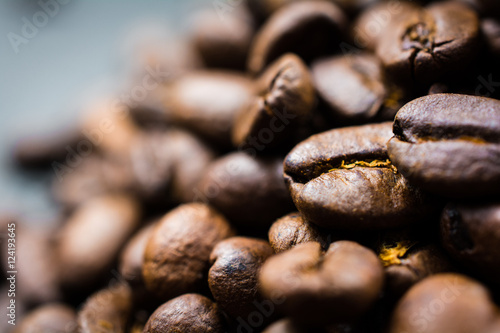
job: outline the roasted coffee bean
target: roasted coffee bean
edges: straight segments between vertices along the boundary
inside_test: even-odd
[[[222,213],[237,227],[250,228],[255,231],[259,229],[267,229],[275,219],[293,210],[293,205],[282,178],[283,169],[282,158],[264,157],[254,158],[242,152],[234,152],[215,161],[210,165],[199,184],[197,194],[197,200],[206,201]]]
[[[409,184],[388,159],[386,145],[391,136],[391,123],[386,123],[336,129],[312,136],[295,147],[287,156],[284,163],[285,179],[296,207],[306,219],[321,226],[339,229],[368,230],[407,226],[422,220],[432,211],[432,205],[428,203],[423,193]]]
[[[156,224],[153,222],[139,230],[128,242],[122,251],[120,256],[119,267],[119,271],[121,275],[131,286],[142,285],[143,283],[142,272],[142,268],[144,261],[144,256],[147,243],[152,236]]]
[[[0,259],[4,272],[13,271],[13,265],[17,273],[15,276],[15,282],[8,280],[9,286],[13,283],[15,286],[12,291],[15,295],[17,303],[23,303],[26,307],[31,307],[46,303],[60,301],[63,297],[60,286],[60,278],[58,272],[60,268],[56,255],[54,237],[51,236],[53,230],[39,230],[10,220],[5,223],[0,223],[0,235],[5,237],[0,243],[2,255]],[[7,272],[5,277],[12,277]]]
[[[166,300],[183,294],[200,290],[209,268],[209,257],[214,246],[220,241],[233,235],[234,233],[229,224],[216,210],[200,202],[182,205],[166,214],[158,223],[153,232],[152,236],[147,243],[142,271],[144,280],[147,288],[161,299]]]
[[[292,249],[279,254],[268,259],[262,268],[259,279],[260,285],[263,295],[271,299],[279,297],[281,302],[277,306],[283,313],[300,322],[305,322],[317,325],[338,321],[343,322],[354,319],[367,311],[376,299],[382,288],[384,276],[383,267],[374,252],[354,242],[346,241],[339,241],[331,244],[327,252],[323,254],[320,244],[312,242],[299,245]]]
[[[60,268],[59,275],[64,286],[70,289],[82,289],[93,286],[103,275],[107,273],[113,263],[117,258],[122,247],[138,226],[139,220],[139,208],[136,202],[128,196],[120,195],[110,195],[92,199],[81,206],[70,216],[60,233],[56,251]]]
[[[391,76],[402,82],[431,83],[441,78],[451,71],[458,70],[466,66],[476,57],[480,44],[479,21],[475,12],[466,6],[456,2],[450,2],[435,3],[423,8],[417,8],[403,11],[384,31],[384,35],[378,42],[376,52]]]
[[[196,294],[185,294],[169,301],[158,308],[150,317],[144,329],[143,333],[174,333],[178,332],[189,333],[199,333],[203,332],[212,333],[221,333],[226,332],[224,319],[216,304],[204,296]]]
[[[500,4],[498,1],[494,0],[460,0],[463,2],[469,5],[483,15],[490,16],[500,17]]]
[[[303,243],[312,242],[316,242],[320,244],[322,249],[326,250],[332,241],[337,240],[332,238],[332,235],[323,230],[314,224],[307,221],[297,212],[293,212],[277,220],[270,228],[268,234],[269,242],[275,253],[281,253]]]
[[[210,256],[211,267],[208,276],[208,283],[213,296],[221,310],[230,316],[235,319],[239,317],[246,319],[253,312],[260,310],[257,306],[262,299],[258,291],[258,274],[263,263],[274,253],[268,242],[259,239],[244,237],[233,237],[217,243]]]
[[[500,19],[484,19],[481,23],[481,27],[484,34],[486,38],[487,45],[491,53],[498,59],[500,58]]]
[[[393,129],[395,136],[388,142],[388,150],[390,159],[402,174],[412,183],[426,190],[439,194],[452,197],[465,197],[487,195],[500,193],[500,115],[500,101],[481,97],[450,94],[439,94],[420,98],[405,105],[396,116]]]
[[[493,202],[482,202],[478,203],[468,202],[457,202],[448,204],[443,212],[441,220],[441,233],[443,246],[449,253],[453,257],[461,264],[470,269],[473,274],[478,274],[485,279],[497,284],[500,280],[500,258],[496,251],[500,242],[500,204]]]
[[[374,51],[380,41],[385,35],[385,30],[390,26],[391,22],[396,21],[404,13],[418,9],[417,5],[409,1],[391,0],[380,1],[366,9],[358,16],[353,24],[351,32],[354,45],[354,50],[363,49],[370,51]]]
[[[447,273],[432,276],[425,279],[414,286],[405,294],[395,309],[389,332],[394,333],[406,332],[411,333],[423,332],[431,333],[454,332],[458,333],[483,332],[493,324],[493,320],[498,316],[498,310],[491,299],[488,290],[481,284],[463,275]]]
[[[235,115],[247,102],[251,98],[253,91],[251,80],[240,74],[231,72],[219,71],[199,71],[187,74],[174,81],[170,86],[166,98],[166,111],[170,116],[173,122],[189,129],[205,138],[226,148],[231,145],[230,134]]]
[[[210,68],[222,68],[242,70],[246,67],[247,56],[255,30],[255,25],[251,16],[244,6],[238,6],[229,13],[225,14],[223,20],[218,12],[212,9],[199,13],[194,20],[195,23],[192,29],[192,40],[194,47],[199,53],[205,65]]]
[[[250,50],[248,62],[248,69],[255,74],[259,73],[271,63],[282,55],[289,52],[297,54],[307,62],[317,57],[334,52],[342,39],[347,25],[347,19],[341,10],[334,4],[324,1],[300,1],[285,6],[274,14],[257,33]]]
[[[429,276],[439,273],[452,271],[453,267],[448,258],[441,248],[434,244],[422,244],[415,241],[406,239],[393,243],[387,243],[382,246],[379,251],[379,257],[384,265],[386,278],[385,285],[385,290],[392,298],[398,298],[404,294],[412,285]]]
[[[292,54],[285,54],[270,65],[258,80],[257,85],[257,94],[251,102],[238,113],[233,127],[232,138],[234,146],[240,149],[247,148],[259,152],[268,147],[278,146],[291,137],[296,127],[311,115],[315,102],[315,93],[309,71],[300,58]]]
[[[132,309],[132,294],[130,288],[127,284],[119,284],[100,291],[90,296],[78,313],[78,332],[83,333],[107,332],[114,333],[125,333],[128,322]]]
[[[28,313],[16,327],[12,333],[29,333],[33,332],[67,333],[76,332],[77,323],[76,322],[76,313],[72,308],[66,305],[57,303],[48,303]]]
[[[349,125],[367,123],[383,113],[387,113],[385,120],[392,120],[397,111],[402,105],[403,91],[399,88],[392,87],[384,81],[383,69],[378,58],[370,54],[365,53],[345,56],[340,55],[322,59],[312,63],[312,72],[315,85],[321,99],[328,108],[333,119],[342,124]],[[393,112],[386,111],[389,107]]]

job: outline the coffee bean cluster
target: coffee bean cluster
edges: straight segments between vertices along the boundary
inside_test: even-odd
[[[92,105],[77,129],[67,135],[22,142],[15,149],[16,162],[25,169],[46,168],[53,173],[52,195],[61,208],[61,221],[55,230],[18,227],[18,313],[24,313],[14,332],[86,332],[387,333],[500,333],[500,30],[500,1],[494,0],[416,1],[394,0],[295,0],[213,1],[213,7],[197,16],[188,38],[170,42],[167,55],[156,45],[139,50],[132,62],[132,82],[139,85],[154,80],[154,88],[139,100],[125,102],[111,98]],[[151,76],[151,69],[166,75]]]

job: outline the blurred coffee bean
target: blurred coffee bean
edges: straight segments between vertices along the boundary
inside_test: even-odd
[[[144,261],[144,256],[147,243],[153,234],[156,223],[152,222],[139,230],[127,243],[121,252],[119,264],[119,271],[121,275],[131,286],[142,285],[143,283],[142,272],[142,268]]]
[[[466,6],[456,2],[450,2],[434,3],[424,8],[405,9],[396,19],[391,21],[388,27],[384,31],[384,36],[378,41],[376,52],[391,76],[404,83],[431,83],[443,77],[448,73],[465,67],[476,57],[480,44],[479,21],[476,13]]]
[[[384,275],[382,266],[377,257],[372,251],[354,242],[346,241],[339,241],[331,244],[327,252],[323,254],[319,243],[306,243],[272,257],[265,263],[260,273],[259,280],[263,295],[271,299],[279,299],[278,307],[283,313],[300,322],[315,324],[349,321],[359,316],[368,310],[378,296],[383,286]]]
[[[272,62],[284,54],[290,52],[298,55],[307,62],[319,56],[330,54],[336,51],[345,32],[347,20],[342,11],[334,4],[324,1],[301,1],[287,5],[275,12],[258,32],[254,40],[249,53],[248,66],[249,71],[254,74],[259,73]]]
[[[26,138],[18,143],[15,147],[13,152],[15,161],[21,166],[27,168],[38,168],[51,166],[53,162],[59,162],[64,160],[70,152],[67,148],[75,147],[85,138],[82,133],[77,130],[79,129],[72,129],[64,132],[49,135],[39,136],[35,138]]]
[[[230,12],[224,12],[223,16],[212,8],[200,13],[193,18],[194,24],[191,37],[194,47],[200,55],[206,67],[211,68],[222,68],[240,70],[244,70],[246,66],[247,56],[253,36],[255,32],[255,24],[252,17],[245,6],[238,6]]]
[[[240,74],[236,73],[220,71],[199,71],[187,74],[174,81],[168,90],[166,110],[170,115],[173,122],[189,129],[207,139],[224,147],[229,147],[231,143],[230,137],[231,127],[236,114],[247,102],[251,98],[253,91],[251,80]]]
[[[76,314],[72,308],[63,304],[53,303],[49,303],[35,309],[23,317],[21,321],[16,326],[13,333],[45,332],[58,333],[67,333],[76,332],[77,325]]]
[[[23,303],[26,307],[31,307],[46,303],[60,301],[63,297],[60,287],[60,278],[58,274],[60,267],[59,263],[55,254],[55,245],[51,230],[40,230],[17,223],[12,220],[5,224],[0,231],[6,235],[5,240],[0,243],[2,247],[2,257],[0,258],[4,272],[13,271],[18,271],[15,275],[15,281],[11,280],[6,280],[10,285],[14,284],[14,294],[18,303]],[[6,241],[14,238],[14,242]],[[7,272],[7,277],[12,277]],[[13,247],[7,244],[13,244]]]
[[[435,275],[427,278],[412,287],[403,297],[395,309],[389,333],[399,333],[403,332],[414,333],[420,332],[433,333],[453,332],[457,333],[484,332],[498,315],[498,310],[491,299],[488,290],[481,284],[463,275],[447,273]]]
[[[283,168],[282,159],[275,157],[260,157],[254,158],[242,152],[233,152],[213,162],[206,171],[199,184],[196,199],[207,202],[218,210],[238,228],[249,228],[254,231],[266,230],[275,219],[293,210],[293,205],[282,178]]]
[[[189,333],[199,333],[203,332],[218,333],[226,332],[226,325],[223,317],[216,303],[201,295],[197,294],[185,294],[169,301],[162,305],[151,315],[144,329],[143,333],[174,333],[178,332]]]
[[[488,16],[500,17],[500,4],[498,1],[494,0],[459,0],[469,5],[483,15]]]
[[[481,26],[484,36],[485,34],[487,45],[491,53],[498,59],[500,59],[500,19],[485,19],[481,22]]]
[[[222,215],[209,206],[199,203],[182,205],[166,214],[158,223],[147,243],[142,271],[144,281],[148,290],[164,301],[186,293],[200,291],[210,266],[209,262],[210,254],[214,246],[222,240],[234,235],[232,228]]]
[[[472,96],[449,94],[438,94],[419,98],[405,105],[397,114],[393,128],[395,136],[388,142],[388,150],[390,159],[402,174],[412,183],[426,190],[439,194],[452,197],[466,197],[487,195],[500,193],[500,127],[500,100]]]
[[[257,81],[257,96],[245,107],[241,109],[236,118],[232,133],[232,140],[235,147],[249,149],[259,153],[267,147],[274,147],[281,144],[292,136],[295,128],[306,118],[311,115],[315,102],[315,93],[310,74],[308,69],[300,58],[292,54],[286,54],[270,65]]]
[[[267,327],[262,333],[305,333],[314,330],[315,333],[327,333],[326,329],[318,327],[311,327],[311,325],[301,325],[293,322],[289,319],[282,319],[275,322]]]
[[[327,250],[330,244],[330,243],[338,239],[332,239],[332,235],[323,230],[314,224],[307,221],[297,212],[293,212],[279,219],[273,223],[268,233],[269,242],[275,253],[281,253],[303,243],[312,242],[316,242],[320,244],[322,249]]]
[[[456,202],[448,204],[443,212],[441,220],[441,233],[443,246],[453,258],[454,258],[461,264],[470,269],[472,274],[477,274],[488,281],[495,283],[499,283],[500,279],[500,258],[496,251],[500,242],[500,204],[496,202],[485,202]]]
[[[132,309],[132,296],[130,288],[127,284],[120,284],[102,290],[90,296],[78,313],[78,333],[84,333],[107,332],[114,333],[125,333],[128,322]]]
[[[384,265],[386,278],[385,285],[385,290],[389,297],[396,299],[400,297],[414,284],[428,276],[439,273],[452,271],[453,267],[449,260],[441,248],[434,244],[424,244],[404,238],[396,242],[382,244],[379,251],[379,257]]]
[[[317,61],[312,64],[312,72],[315,85],[321,99],[327,106],[333,119],[342,124],[348,125],[361,124],[372,121],[376,117],[380,118],[383,110],[390,108],[394,109],[385,120],[392,120],[398,109],[403,105],[402,100],[404,96],[402,89],[393,88],[385,81],[381,64],[377,57],[367,53],[353,55],[328,57]]]
[[[296,207],[307,220],[324,227],[359,231],[408,226],[418,222],[431,214],[436,204],[431,202],[421,191],[409,184],[388,159],[386,145],[391,136],[391,123],[386,123],[336,129],[312,136],[295,147],[287,156],[284,163],[285,179]]]
[[[231,317],[235,319],[239,317],[245,319],[253,312],[259,311],[259,305],[264,301],[258,291],[258,274],[264,262],[274,253],[268,242],[259,239],[244,237],[233,237],[217,243],[210,256],[211,267],[208,276],[208,283],[213,296],[221,310]],[[269,299],[264,302],[270,303]]]
[[[366,9],[358,16],[353,24],[351,31],[352,37],[354,44],[354,50],[363,49],[370,51],[374,51],[382,38],[384,38],[386,29],[390,26],[391,23],[399,19],[399,16],[405,13],[413,11],[418,9],[418,5],[408,1],[390,0],[386,1],[380,1]]]
[[[122,247],[138,226],[139,220],[139,208],[137,204],[132,198],[122,195],[111,195],[93,199],[83,204],[70,216],[60,232],[59,239],[56,250],[60,268],[59,275],[64,286],[71,291],[77,291],[91,287],[108,272],[117,258]]]

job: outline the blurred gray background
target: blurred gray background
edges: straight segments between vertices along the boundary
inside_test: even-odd
[[[137,32],[148,33],[182,34],[189,26],[188,16],[203,8],[212,6],[212,0],[166,0],[162,1],[142,0],[110,0],[102,1],[80,0],[65,0],[66,4],[61,4],[56,14],[48,20],[26,44],[20,44],[18,54],[14,50],[8,37],[11,32],[21,36],[25,18],[33,23],[33,16],[42,9],[38,0],[0,0],[0,176],[0,215],[11,215],[19,216],[28,223],[46,223],[55,219],[56,213],[47,192],[49,181],[40,177],[24,177],[15,172],[11,157],[13,145],[20,139],[59,131],[77,123],[84,103],[94,97],[118,90],[127,74],[126,64]],[[40,0],[46,4],[50,0]]]

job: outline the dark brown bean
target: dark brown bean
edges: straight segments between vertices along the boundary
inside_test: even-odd
[[[107,332],[112,333],[125,333],[127,325],[132,309],[132,294],[130,288],[127,284],[119,284],[100,291],[90,296],[78,313],[78,332],[81,333]]]
[[[139,220],[139,208],[136,202],[128,196],[118,195],[109,195],[111,196],[98,197],[87,202],[76,210],[69,218],[60,233],[57,248],[57,257],[61,268],[59,274],[63,284],[69,288],[83,288],[94,284],[110,269],[112,264],[117,258],[122,247],[138,226]]]
[[[210,254],[214,246],[220,241],[233,235],[234,233],[227,221],[219,213],[209,206],[199,203],[182,205],[166,214],[158,223],[153,232],[152,236],[147,243],[142,273],[147,289],[161,299],[167,300],[182,294],[200,290],[210,266],[209,261]]]
[[[500,280],[500,257],[497,252],[500,239],[500,204],[493,202],[482,202],[478,203],[470,202],[456,202],[448,204],[443,212],[441,220],[441,230],[442,244],[449,254],[453,257],[460,263],[471,270],[474,274],[478,274],[485,279],[497,284]]]
[[[388,143],[389,157],[399,171],[413,183],[426,190],[442,195],[454,197],[467,197],[500,193],[500,127],[500,101],[483,97],[449,94],[437,94],[417,99],[407,104],[398,112],[394,124],[394,137]]]
[[[203,332],[212,333],[221,333],[225,332],[225,324],[224,319],[218,308],[217,304],[202,295],[194,294],[185,294],[169,301],[158,308],[150,317],[144,329],[143,333],[175,333],[179,332],[188,333],[199,333]]]
[[[348,241],[339,241],[331,244],[327,252],[323,254],[319,243],[312,242],[299,245],[292,249],[272,257],[264,264],[259,279],[261,289],[264,296],[271,298],[281,297],[282,302],[279,306],[283,313],[300,322],[315,324],[349,321],[363,314],[373,304],[382,288],[384,276],[382,265],[375,254],[370,250],[356,243]]]
[[[316,57],[331,53],[339,44],[347,24],[347,20],[342,12],[336,5],[323,1],[295,2],[285,6],[274,14],[257,33],[251,48],[249,56],[248,69],[255,74],[260,73],[264,68],[283,54],[290,52],[298,55],[306,61],[309,61]]]
[[[389,333],[399,333],[404,332],[413,333],[422,332],[431,333],[454,332],[484,332],[492,324],[494,319],[498,316],[496,307],[490,297],[488,290],[481,284],[463,275],[447,273],[435,275],[425,279],[411,288],[403,297],[394,311]]]
[[[242,152],[235,152],[227,155],[213,162],[209,167],[199,184],[198,200],[206,201],[222,213],[237,227],[250,227],[254,230],[259,229],[267,229],[275,219],[293,210],[293,205],[282,178],[283,166],[281,158],[264,157],[254,158]]]
[[[210,255],[210,261],[212,265],[209,271],[208,280],[209,286],[213,296],[221,310],[230,316],[235,319],[239,317],[246,319],[251,312],[258,311],[256,304],[261,301],[261,296],[258,291],[258,274],[264,262],[274,253],[268,242],[259,239],[243,237],[233,237],[222,241],[217,244]]]
[[[406,226],[420,221],[431,213],[433,208],[421,191],[411,186],[408,182],[392,165],[388,159],[386,145],[391,135],[391,123],[386,123],[336,129],[312,136],[295,147],[287,156],[284,164],[285,178],[296,207],[306,219],[324,227],[355,230],[368,230]]]
[[[244,108],[237,115],[232,133],[234,147],[252,149],[256,152],[261,151],[268,147],[276,147],[292,135],[297,126],[311,115],[315,102],[315,93],[309,71],[300,58],[293,54],[285,54],[271,64],[257,81],[257,96]]]

